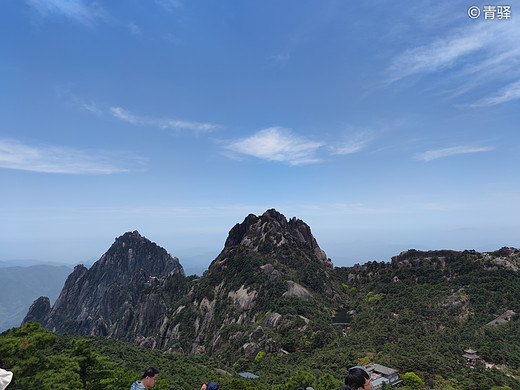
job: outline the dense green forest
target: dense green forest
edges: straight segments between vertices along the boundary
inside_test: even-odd
[[[409,368],[415,371],[423,384],[404,388],[414,388],[451,390],[456,389],[520,389],[520,381],[512,376],[518,375],[518,369],[486,369],[483,363],[479,363],[473,368],[458,360],[452,361],[458,345],[447,345],[451,340],[438,340],[434,337],[420,337],[404,340],[400,348],[393,349],[390,345],[372,349],[365,341],[366,334],[362,333],[351,338],[337,340],[328,347],[315,352],[299,352],[277,356],[259,354],[253,362],[242,359],[231,367],[226,367],[217,359],[204,356],[186,356],[138,347],[131,344],[100,337],[78,337],[62,334],[54,334],[35,323],[28,323],[20,327],[9,330],[0,335],[0,364],[14,372],[14,379],[8,389],[128,389],[147,366],[154,365],[160,368],[160,378],[154,388],[159,390],[176,389],[198,389],[203,380],[218,381],[224,389],[267,389],[290,390],[299,385],[313,386],[317,390],[333,389],[341,385],[347,367],[376,360],[383,364],[398,365],[404,360]],[[509,356],[509,351],[496,346],[508,338],[510,326],[501,329],[495,328],[489,332],[483,332],[482,351],[492,351]],[[247,369],[260,376],[256,379],[241,378],[237,373],[242,369]],[[511,339],[512,343],[518,345],[518,340]],[[453,340],[458,338],[452,333]]]
[[[284,353],[261,351],[253,358],[237,353],[231,344],[212,353],[190,356],[142,348],[108,338],[96,337],[83,337],[52,333],[31,322],[0,334],[0,367],[14,371],[15,379],[8,389],[127,389],[148,365],[158,366],[161,373],[155,389],[198,389],[201,382],[207,380],[219,381],[223,389],[262,389],[291,390],[298,385],[311,386],[318,390],[334,389],[340,385],[349,367],[372,362],[398,369],[407,389],[463,390],[520,389],[520,315],[514,314],[500,325],[488,324],[509,309],[520,314],[520,278],[517,270],[496,266],[492,256],[487,258],[473,252],[454,253],[442,259],[432,258],[418,261],[412,266],[400,262],[384,263],[370,262],[362,266],[334,269],[330,282],[339,292],[340,304],[335,306],[343,320],[337,325],[322,295],[307,301],[292,297],[277,301],[273,310],[295,318],[277,329],[265,329],[276,342],[282,343]],[[464,350],[475,349],[483,360],[471,366],[463,359]],[[220,334],[232,333],[241,327],[237,323],[221,327]],[[243,378],[237,374],[245,370],[259,376],[256,380]],[[266,317],[257,319],[253,327],[261,325]]]

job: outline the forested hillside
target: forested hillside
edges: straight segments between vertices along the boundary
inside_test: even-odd
[[[55,335],[33,323],[3,333],[0,337],[0,366],[13,370],[17,379],[15,388],[32,389],[38,383],[50,384],[40,388],[67,389],[127,389],[146,365],[155,364],[163,371],[157,389],[196,389],[202,380],[218,380],[227,389],[289,389],[299,381],[321,390],[337,388],[349,366],[374,362],[400,370],[401,375],[413,371],[423,383],[416,388],[449,390],[456,389],[520,389],[520,315],[513,314],[497,325],[489,323],[507,310],[520,313],[520,278],[517,270],[518,250],[505,248],[497,252],[482,254],[471,251],[459,252],[426,252],[410,251],[395,257],[391,263],[372,262],[354,267],[334,269],[333,278],[342,287],[340,311],[344,315],[342,323],[333,325],[333,317],[326,323],[307,323],[302,319],[323,311],[316,300],[306,301],[292,297],[279,310],[299,318],[280,328],[278,335],[285,348],[282,352],[259,351],[256,356],[227,354],[225,360],[220,353],[189,356],[146,349],[104,338],[80,338],[64,335]],[[475,349],[483,360],[471,367],[462,356],[467,348]],[[259,379],[243,379],[236,374],[242,371],[249,371],[257,375]],[[265,318],[258,318],[257,322],[260,326]]]
[[[144,366],[154,364],[163,366],[164,388],[194,388],[208,376],[215,375],[230,388],[243,386],[292,390],[300,382],[321,390],[333,389],[339,385],[348,368],[360,364],[375,363],[398,370],[407,386],[447,390],[508,388],[520,390],[520,314],[520,250],[506,247],[491,253],[442,250],[425,252],[410,250],[393,257],[391,262],[374,262],[337,269],[315,240],[308,225],[295,218],[289,220],[272,208],[260,216],[250,215],[231,229],[223,250],[201,277],[186,277],[179,260],[137,232],[129,232],[118,238],[107,252],[89,269],[78,265],[67,280],[60,296],[52,308],[45,297],[38,299],[29,310],[24,327],[1,334],[0,366],[17,373],[17,388],[30,390],[37,381],[51,382],[42,372],[64,370],[58,362],[67,362],[63,377],[76,381],[73,388],[125,388]],[[260,377],[251,382],[238,378],[236,372],[250,371]],[[170,363],[181,361],[194,369],[180,368]],[[125,341],[149,349],[139,350],[130,344],[119,344],[114,340]],[[39,322],[56,335],[38,327],[32,321]],[[147,357],[149,363],[136,359],[139,354]],[[467,350],[477,356],[468,360]]]

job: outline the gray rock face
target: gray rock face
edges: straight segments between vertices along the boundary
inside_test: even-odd
[[[284,215],[273,209],[269,209],[260,218],[252,214],[248,215],[241,224],[236,224],[231,230],[225,244],[225,248],[228,248],[239,245],[245,246],[258,251],[262,244],[270,244],[278,247],[284,244],[292,245],[297,244],[302,244],[312,249],[317,260],[328,268],[333,269],[332,261],[328,259],[324,251],[320,248],[312,234],[309,226],[301,220],[296,218],[291,218],[288,222]]]
[[[142,294],[144,289],[154,283],[160,283],[166,276],[178,273],[184,276],[184,271],[177,258],[173,257],[163,249],[134,231],[118,237],[108,251],[89,269],[81,265],[76,266],[67,279],[60,295],[51,310],[48,300],[41,298],[34,302],[24,321],[35,320],[50,330],[88,335],[116,337],[122,339],[131,338],[130,334],[142,335],[157,327],[166,314],[166,305],[158,294]],[[148,346],[157,344],[145,338],[139,343]]]
[[[259,326],[251,333],[250,338],[252,340],[262,340],[265,338],[265,334],[263,328],[260,326]]]
[[[271,313],[265,318],[264,323],[267,327],[274,329],[276,329],[279,325],[281,318],[282,320],[282,315],[281,315],[278,313]]]
[[[299,327],[300,317],[272,313],[265,318],[278,299],[281,305],[287,304],[287,298],[309,300],[315,295],[332,295],[333,291],[328,285],[333,266],[331,261],[319,247],[307,224],[295,218],[288,220],[275,210],[269,210],[259,217],[251,215],[231,229],[224,248],[201,278],[186,277],[178,259],[171,256],[162,248],[143,237],[136,231],[119,236],[106,253],[89,269],[80,264],[70,274],[59,297],[53,307],[42,298],[34,304],[26,319],[35,319],[50,330],[75,334],[111,337],[146,347],[191,354],[218,353],[219,348],[231,346],[252,359],[260,351],[278,352],[282,347],[276,333],[282,326]]]
[[[304,287],[293,281],[288,281],[288,290],[281,296],[286,297],[296,297],[304,300],[308,300],[312,298],[312,293],[306,289]]]
[[[130,282],[133,276],[137,271],[142,270],[152,276],[166,276],[172,273],[180,273],[184,275],[184,271],[177,258],[173,257],[162,248],[142,236],[136,231],[132,232],[128,232],[118,238],[106,253],[93,265],[89,271],[89,278],[101,282],[106,281],[112,283],[126,284]]]
[[[51,309],[49,297],[40,297],[32,303],[29,309],[27,314],[22,323],[22,324],[30,321],[39,322],[43,320],[49,313]]]
[[[243,345],[243,350],[246,356],[253,360],[260,350],[260,346],[256,343],[255,342],[251,342]]]
[[[265,264],[267,265],[261,266],[261,268],[262,272],[267,275],[269,276],[269,280],[272,282],[279,278],[283,276],[283,274],[279,271],[274,268],[273,265],[269,264]]]

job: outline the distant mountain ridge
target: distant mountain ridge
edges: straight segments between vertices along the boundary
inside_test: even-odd
[[[10,328],[20,325],[33,301],[39,296],[44,295],[48,296],[54,301],[58,296],[67,277],[73,268],[62,265],[40,265],[23,266],[13,266],[0,268],[0,332]]]
[[[36,300],[24,320],[36,321],[54,331],[88,335],[106,336],[147,347],[188,354],[211,354],[231,364],[242,355],[251,360],[260,353],[288,353],[322,348],[335,339],[345,337],[345,330],[333,325],[333,320],[339,312],[348,313],[349,329],[370,328],[370,322],[366,322],[373,305],[382,300],[391,312],[380,312],[390,319],[406,317],[384,299],[401,300],[403,306],[414,300],[399,293],[418,284],[439,285],[429,303],[439,311],[439,330],[451,323],[451,312],[460,314],[459,327],[475,311],[472,296],[475,287],[456,283],[473,283],[466,275],[488,275],[496,271],[513,273],[509,277],[517,278],[520,265],[520,250],[506,247],[491,253],[461,252],[445,250],[427,252],[410,250],[393,257],[391,263],[368,262],[362,265],[336,268],[317,243],[308,225],[296,218],[287,219],[273,208],[260,216],[251,214],[231,229],[222,250],[201,277],[194,276],[186,277],[179,260],[135,231],[126,233],[117,239],[107,252],[88,270],[82,266],[77,266],[67,280],[58,300],[52,307],[44,296]],[[501,301],[493,315],[497,316],[509,309],[520,312],[519,301]]]

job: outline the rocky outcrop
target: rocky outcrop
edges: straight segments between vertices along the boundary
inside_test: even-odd
[[[391,258],[393,264],[397,265],[400,267],[409,267],[422,265],[426,264],[429,265],[434,263],[444,267],[445,265],[446,258],[453,256],[459,252],[451,250],[443,250],[421,251],[413,249],[409,249],[408,251],[401,252],[400,254]]]
[[[456,258],[466,256],[466,261],[472,261],[486,264],[486,269],[490,271],[498,269],[508,269],[516,272],[520,270],[520,250],[508,247],[504,247],[494,252],[477,252],[474,250],[456,251],[452,250],[439,250],[421,251],[413,249],[399,253],[399,255],[392,257],[392,264],[402,268],[418,267],[423,265],[432,266],[436,266],[440,268],[445,268],[447,261],[451,261]]]
[[[306,289],[304,287],[293,281],[288,281],[288,290],[284,293],[281,295],[284,297],[296,297],[304,300],[308,300],[312,298],[312,293]]]
[[[49,329],[55,331],[122,338],[131,338],[130,334],[150,333],[150,329],[155,329],[157,322],[166,315],[166,305],[157,294],[142,294],[143,290],[153,281],[157,282],[173,274],[180,274],[184,276],[184,271],[177,258],[173,257],[163,249],[134,231],[118,237],[106,253],[89,269],[81,265],[76,266],[67,279],[61,293],[52,308],[45,299],[41,298],[34,303],[23,322],[35,320]]]
[[[105,281],[113,283],[126,284],[130,282],[136,272],[143,270],[149,275],[158,276],[166,276],[173,273],[179,273],[184,274],[184,270],[180,264],[179,259],[168,254],[165,249],[145,238],[140,235],[138,231],[128,232],[118,238],[106,253],[93,265],[89,271],[89,277],[93,279],[101,282]]]
[[[48,297],[44,297],[43,296],[35,300],[32,305],[31,305],[25,318],[22,323],[28,322],[26,321],[40,322],[45,319],[50,312],[51,308],[50,301]]]
[[[227,294],[233,303],[239,305],[242,310],[247,310],[254,306],[254,300],[258,293],[254,290],[250,291],[242,286],[239,290],[235,291],[231,291]]]
[[[271,313],[265,318],[264,323],[265,325],[270,328],[275,329],[278,327],[282,318],[282,315],[278,313]]]
[[[109,337],[131,342],[141,346],[191,354],[215,353],[221,349],[229,351],[230,345],[250,358],[254,358],[258,352],[278,352],[284,340],[275,333],[293,328],[303,333],[302,316],[287,313],[287,305],[298,305],[298,300],[309,301],[297,311],[309,315],[324,315],[327,321],[328,310],[313,308],[317,303],[316,297],[327,300],[336,293],[329,283],[334,265],[318,245],[308,225],[296,218],[288,220],[273,208],[260,216],[250,215],[231,229],[222,251],[201,278],[186,277],[179,260],[135,231],[119,236],[108,250],[89,270],[81,264],[70,274],[56,303],[51,308],[49,301],[42,298],[35,302],[25,320],[37,320],[45,327],[54,331]],[[275,312],[266,316],[271,311],[280,308],[284,315]]]
[[[267,264],[260,267],[262,272],[267,275],[269,276],[269,280],[272,282],[279,278],[283,276],[283,274],[278,270],[274,268],[272,264]]]
[[[520,250],[515,248],[507,247],[503,247],[497,251],[491,252],[487,252],[482,254],[484,260],[489,263],[488,270],[493,270],[501,268],[509,269],[517,272],[520,268]]]
[[[237,246],[242,246],[247,247],[256,252],[261,251],[265,248],[279,247],[285,244],[290,245],[294,245],[301,244],[310,248],[313,252],[316,260],[326,267],[333,269],[332,261],[328,259],[324,251],[320,248],[312,234],[309,226],[301,220],[296,218],[292,218],[288,221],[283,215],[274,209],[269,209],[260,218],[252,214],[248,215],[241,224],[236,224],[231,230],[226,241],[224,250]]]
[[[507,311],[498,317],[486,324],[489,326],[497,325],[501,325],[507,323],[516,313],[512,310],[507,310]]]

